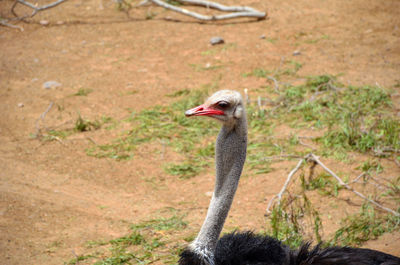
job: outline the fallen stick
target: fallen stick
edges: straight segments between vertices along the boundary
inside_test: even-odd
[[[340,185],[344,187],[348,190],[353,192],[354,193],[358,196],[369,202],[377,207],[381,209],[389,212],[396,216],[400,216],[400,213],[397,212],[380,204],[373,200],[367,197],[361,193],[355,190],[347,184],[331,170],[327,167],[320,161],[318,157],[311,153],[310,158],[317,163],[326,171],[338,181]]]
[[[39,117],[36,121],[35,125],[36,131],[36,137],[40,135],[40,132],[41,130],[39,126],[39,122],[40,120],[44,120],[45,117],[50,110],[54,104],[54,102],[50,102],[49,106],[47,108]]]
[[[268,216],[271,212],[270,209],[273,204],[273,203],[277,198],[278,204],[280,204],[283,193],[285,192],[294,174],[298,171],[301,166],[303,162],[305,162],[309,155],[308,155],[304,158],[300,159],[297,165],[289,174],[284,185],[279,193],[272,198],[269,202],[267,206],[266,213]]]
[[[190,16],[203,21],[209,21],[222,20],[241,17],[254,17],[260,19],[266,19],[266,13],[258,11],[249,7],[229,7],[221,5],[217,3],[206,1],[194,1],[182,0],[182,3],[185,3],[195,5],[199,5],[221,10],[222,11],[235,11],[232,13],[221,15],[213,15],[209,16],[200,14],[192,11],[169,4],[161,0],[147,0],[153,3],[160,6],[185,15]]]
[[[15,12],[15,10],[14,10],[17,4],[19,3],[28,7],[32,8],[33,10],[32,14],[29,16],[22,17],[20,18],[21,20],[28,17],[32,17],[38,13],[39,12],[47,9],[52,8],[68,0],[58,0],[49,4],[44,5],[40,6],[35,5],[29,2],[22,0],[16,0],[13,5],[11,9],[11,11],[14,15],[15,16],[19,18],[19,17]]]
[[[339,184],[348,190],[379,208],[392,214],[398,217],[400,213],[397,212],[391,209],[386,207],[371,199],[359,192],[354,189],[347,184],[330,169],[326,165],[321,162],[317,156],[312,153],[310,153],[300,160],[296,166],[289,174],[284,185],[279,193],[272,198],[267,205],[266,214],[267,216],[271,213],[270,209],[275,201],[277,200],[278,205],[280,204],[283,193],[286,191],[287,187],[293,176],[299,169],[304,161],[313,161],[319,165],[327,172],[337,180]],[[362,175],[356,178],[359,179]]]
[[[258,12],[258,11],[250,7],[244,6],[227,6],[217,3],[209,1],[201,0],[177,0],[178,2],[189,5],[202,6],[209,8],[215,9],[220,11],[229,12],[246,12],[244,11],[253,12]]]
[[[271,76],[267,76],[267,79],[272,80],[274,83],[274,89],[276,93],[277,91],[278,95],[280,91],[279,87],[279,84],[277,80],[273,77]]]
[[[19,29],[20,31],[24,31],[24,29],[20,26],[11,24],[7,22],[8,21],[4,19],[0,19],[0,25],[1,25],[15,29]]]

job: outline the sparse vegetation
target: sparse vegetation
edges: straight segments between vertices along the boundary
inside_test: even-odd
[[[79,88],[78,92],[75,93],[74,96],[86,96],[92,92],[93,92],[93,89],[84,88],[80,87],[82,88]]]
[[[92,253],[91,254],[79,256],[66,263],[69,264],[77,264],[81,261],[89,259],[92,264],[101,265],[132,264],[148,264],[157,261],[161,261],[169,264],[177,262],[178,256],[176,242],[169,237],[178,234],[182,237],[182,241],[187,237],[178,232],[186,228],[187,224],[183,219],[184,216],[176,214],[175,210],[172,209],[173,214],[169,217],[163,217],[152,219],[136,224],[131,225],[129,234],[118,238],[107,241],[89,241],[87,244],[87,251]]]
[[[384,233],[392,231],[399,228],[400,222],[400,218],[392,215],[384,215],[386,216],[377,215],[372,207],[368,204],[364,204],[361,208],[360,213],[349,216],[342,220],[342,224],[341,228],[336,231],[333,237],[329,242],[329,244],[334,245],[356,246],[360,245],[366,241],[377,238]]]

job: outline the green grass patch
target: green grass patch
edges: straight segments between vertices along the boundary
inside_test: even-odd
[[[131,225],[130,232],[126,235],[107,241],[92,241],[88,242],[86,251],[91,253],[79,256],[67,262],[66,264],[79,264],[79,261],[90,259],[92,264],[101,265],[134,264],[148,264],[156,261],[160,261],[168,264],[177,262],[178,258],[178,252],[174,248],[176,248],[175,242],[170,237],[183,230],[187,227],[187,223],[183,219],[184,215],[178,215],[175,213],[169,217],[162,217],[153,219],[136,224]]]
[[[391,232],[399,228],[400,222],[400,217],[396,217],[392,215],[379,216],[375,212],[373,207],[365,203],[358,214],[351,215],[347,217],[342,220],[342,227],[336,231],[332,239],[328,243],[331,245],[358,246],[365,242],[369,240],[378,238],[382,234],[387,232]]]
[[[79,88],[79,90],[73,95],[76,96],[86,96],[92,92],[93,92],[93,89],[85,88]]]
[[[201,104],[208,93],[207,91],[215,86],[215,84],[211,84],[200,90],[189,91],[185,89],[171,94],[170,97],[179,99],[168,106],[156,106],[151,109],[147,109],[137,113],[132,111],[130,117],[124,121],[130,123],[131,129],[123,133],[117,138],[110,143],[102,145],[95,145],[86,150],[89,155],[101,158],[107,157],[119,160],[131,159],[138,145],[156,141],[161,141],[177,152],[184,154],[187,159],[178,164],[174,165],[170,164],[164,168],[167,173],[185,178],[191,177],[200,172],[204,163],[201,159],[196,159],[196,154],[202,154],[213,153],[208,145],[206,150],[202,144],[204,138],[216,135],[218,131],[218,125],[215,121],[210,123],[208,119],[196,118],[192,119],[185,117],[184,112],[188,109]]]

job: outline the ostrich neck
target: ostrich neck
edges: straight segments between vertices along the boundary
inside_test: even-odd
[[[216,179],[214,192],[208,210],[206,218],[198,235],[192,244],[193,247],[206,255],[214,252],[217,242],[232,203],[239,181],[240,176],[242,171],[246,156],[247,140],[247,124],[245,114],[241,119],[237,120],[235,125],[229,127],[224,125],[219,133],[216,144]]]

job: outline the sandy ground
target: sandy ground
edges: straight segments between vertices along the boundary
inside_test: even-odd
[[[213,189],[212,169],[186,182],[167,175],[162,169],[162,165],[177,154],[159,155],[157,145],[140,148],[134,159],[121,162],[110,159],[100,159],[87,156],[85,149],[96,143],[106,143],[119,132],[102,129],[73,135],[62,141],[41,141],[31,137],[40,128],[72,128],[78,112],[84,117],[93,120],[104,115],[119,120],[128,116],[131,110],[138,111],[156,104],[168,104],[173,100],[166,95],[178,90],[200,88],[203,84],[218,82],[219,88],[256,91],[265,83],[265,79],[242,76],[256,68],[277,69],[282,60],[295,60],[303,65],[298,75],[341,74],[339,80],[346,84],[375,84],[391,88],[400,81],[400,2],[396,0],[339,0],[257,1],[245,0],[240,3],[269,12],[268,20],[256,21],[247,19],[201,24],[190,18],[156,7],[131,10],[129,19],[124,13],[117,11],[111,1],[71,0],[58,7],[38,14],[28,24],[20,23],[24,31],[0,27],[0,231],[1,264],[60,264],[74,257],[72,250],[78,254],[88,240],[109,239],[125,234],[129,224],[144,220],[169,206],[187,211],[190,224],[195,230],[200,227],[209,199],[206,193]],[[296,162],[285,162],[274,165],[275,171],[255,178],[246,177],[242,181],[230,215],[227,225],[256,230],[265,227],[264,210],[268,199],[278,192],[288,173]],[[400,255],[400,233],[396,232],[367,243],[368,247]],[[210,47],[209,40],[214,36],[224,37],[226,44],[220,48]],[[7,16],[11,1],[2,0],[0,4],[0,15]],[[92,89],[92,93],[85,97],[71,96],[81,88]],[[58,81],[62,86],[49,89],[43,88],[43,83],[50,80]],[[197,71],[196,66],[223,65],[212,71]],[[398,175],[400,170],[389,163],[387,174]],[[45,112],[51,101],[55,103],[42,121],[37,119]],[[39,25],[39,20],[49,20],[49,26]],[[153,19],[145,20],[148,13],[156,13]],[[225,4],[238,4],[239,1],[229,0]],[[200,211],[188,210],[200,206]],[[299,51],[300,55],[294,56],[293,51]],[[19,8],[21,14],[28,10]]]

